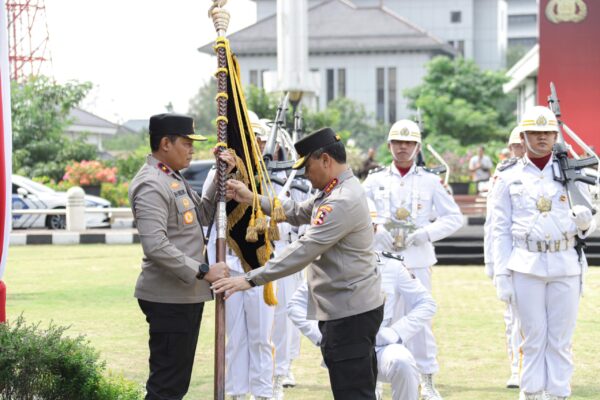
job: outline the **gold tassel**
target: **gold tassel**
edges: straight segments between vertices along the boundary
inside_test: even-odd
[[[276,306],[278,303],[277,298],[274,292],[273,283],[269,282],[264,285],[263,291],[263,295],[264,301],[267,305],[272,306]]]
[[[256,227],[257,233],[262,234],[264,234],[268,227],[266,218],[262,210],[258,209],[256,212]]]
[[[278,228],[277,224],[274,219],[271,219],[270,222],[268,232],[269,238],[274,241],[277,241],[281,239],[280,234],[279,228]]]
[[[245,238],[247,242],[253,243],[258,241],[258,233],[255,224],[255,220],[253,216],[250,221],[249,225],[247,229],[246,236]]]
[[[273,202],[273,206],[272,217],[276,222],[283,222],[287,219],[281,203],[278,197],[275,197]]]

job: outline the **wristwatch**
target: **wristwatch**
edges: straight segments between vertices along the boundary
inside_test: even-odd
[[[256,284],[252,279],[249,272],[245,274],[245,280],[249,283],[251,287],[256,287]]]
[[[204,279],[205,275],[208,273],[210,268],[208,264],[204,263],[201,263],[198,268],[198,272],[196,276],[197,279],[200,280]]]

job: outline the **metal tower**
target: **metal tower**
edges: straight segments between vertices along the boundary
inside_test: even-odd
[[[51,67],[51,56],[49,46],[49,36],[46,18],[46,11],[44,0],[8,0],[6,3],[8,22],[9,54],[10,74],[12,80],[22,80],[29,76],[44,73],[47,68]]]

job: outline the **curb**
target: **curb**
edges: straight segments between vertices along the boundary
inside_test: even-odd
[[[65,245],[88,244],[127,244],[140,243],[139,234],[131,232],[118,232],[96,233],[60,232],[38,233],[19,233],[11,232],[9,239],[9,246],[34,245]]]

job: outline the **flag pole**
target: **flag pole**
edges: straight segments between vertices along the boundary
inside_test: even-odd
[[[209,16],[213,21],[218,36],[215,47],[218,62],[217,79],[218,94],[217,99],[217,141],[221,144],[220,151],[226,151],[222,144],[227,143],[227,93],[228,89],[227,64],[227,59],[225,45],[225,38],[230,16],[228,11],[223,8],[228,0],[214,0],[209,12]],[[225,400],[225,307],[224,294],[216,294],[215,318],[214,400]],[[227,221],[225,195],[225,185],[227,164],[221,160],[217,160],[217,202],[217,221],[216,228],[217,232],[216,251],[218,262],[224,262],[226,258],[226,231]]]

